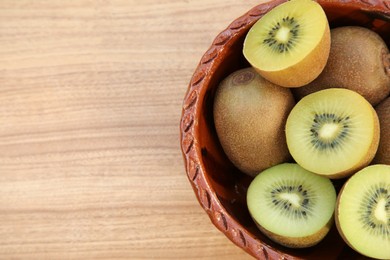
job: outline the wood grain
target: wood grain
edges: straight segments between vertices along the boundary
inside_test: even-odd
[[[193,72],[203,53],[210,45],[214,37],[234,19],[256,5],[260,1],[206,0],[148,0],[144,1],[106,0],[50,1],[14,0],[1,0],[0,6],[0,259],[114,259],[249,259],[248,255],[234,245],[214,227],[197,202],[185,174],[179,139],[179,125],[183,98]]]

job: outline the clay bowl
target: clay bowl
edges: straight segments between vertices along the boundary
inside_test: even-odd
[[[290,249],[277,245],[264,236],[256,227],[250,216],[246,206],[246,192],[251,179],[243,174],[230,163],[223,151],[217,137],[212,116],[213,100],[217,85],[222,79],[235,70],[249,66],[242,54],[242,47],[245,36],[251,26],[264,14],[285,0],[277,0],[269,3],[258,5],[234,21],[215,38],[211,46],[202,57],[191,79],[183,104],[182,116],[180,125],[181,137],[181,146],[184,158],[187,175],[200,204],[209,216],[213,224],[235,244],[251,255],[259,259],[364,259],[364,257],[355,252],[346,245],[338,234],[334,227],[324,240],[314,247],[306,249]],[[326,12],[331,28],[347,25],[357,25],[369,28],[380,34],[390,47],[390,0],[318,0]]]

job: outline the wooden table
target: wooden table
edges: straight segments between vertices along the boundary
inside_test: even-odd
[[[95,259],[99,258],[150,259],[251,259],[248,255],[233,244],[213,226],[196,199],[187,179],[180,149],[179,128],[182,101],[194,69],[215,36],[233,20],[261,1],[253,0],[74,0],[68,1],[0,0],[0,259]]]

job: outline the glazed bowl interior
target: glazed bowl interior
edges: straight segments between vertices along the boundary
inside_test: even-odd
[[[243,42],[246,34],[253,23],[269,10],[284,1],[279,0],[257,6],[252,9],[246,14],[233,22],[227,29],[217,36],[209,50],[204,55],[192,79],[184,101],[181,128],[182,147],[188,176],[199,202],[209,215],[212,222],[231,240],[250,254],[258,258],[281,259],[293,259],[297,258],[312,259],[363,259],[363,257],[356,253],[345,244],[334,227],[323,241],[314,247],[305,249],[289,249],[278,245],[272,242],[259,231],[250,217],[246,204],[246,193],[248,185],[252,179],[239,171],[227,158],[218,140],[213,120],[213,101],[215,92],[219,82],[233,71],[249,66],[242,54]],[[323,6],[331,28],[349,25],[362,26],[373,30],[382,36],[386,43],[390,47],[390,3],[370,0],[360,1],[325,1],[317,1]]]

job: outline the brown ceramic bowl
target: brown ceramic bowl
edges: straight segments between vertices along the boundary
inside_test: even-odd
[[[215,226],[222,232],[235,244],[256,258],[263,259],[364,259],[364,257],[355,252],[345,244],[334,227],[322,242],[312,248],[304,249],[291,249],[280,246],[271,241],[260,232],[256,227],[250,216],[246,206],[246,191],[251,179],[235,168],[229,161],[223,151],[217,137],[213,120],[213,99],[217,85],[222,79],[235,70],[249,66],[242,54],[242,47],[245,36],[251,26],[263,15],[271,9],[286,0],[277,0],[264,4],[258,5],[245,14],[234,21],[216,37],[211,46],[205,53],[194,73],[184,100],[180,127],[181,133],[181,145],[187,174],[197,198]],[[347,25],[357,25],[369,28],[380,34],[390,47],[390,0],[318,0],[326,12],[331,28]]]

